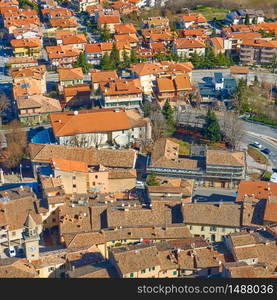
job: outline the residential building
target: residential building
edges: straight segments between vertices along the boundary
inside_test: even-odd
[[[89,6],[91,6],[98,5],[100,1],[98,0],[75,0],[74,2],[73,0],[73,5],[81,11],[85,12]]]
[[[51,164],[51,157],[57,158],[68,160],[81,161],[86,163],[90,167],[96,167],[100,165],[109,168],[117,168],[132,169],[135,167],[136,159],[136,153],[133,149],[128,150],[100,149],[79,147],[75,146],[70,146],[50,144],[34,144],[30,143],[29,146],[30,156],[32,163],[33,171],[36,177],[37,173],[44,175],[44,171],[49,176]],[[52,154],[50,158],[49,152]]]
[[[168,18],[159,16],[157,17],[149,17],[148,19],[144,20],[143,21],[144,28],[165,28],[169,27],[169,22]]]
[[[59,100],[52,98],[46,97],[42,95],[34,95],[32,96],[22,97],[18,98],[16,102],[18,113],[19,121],[28,126],[36,124],[49,123],[49,113],[60,112],[62,109]]]
[[[107,109],[70,112],[65,112],[58,114],[51,114],[50,118],[54,134],[60,145],[75,145],[79,143],[86,147],[97,146],[102,146],[110,143],[122,146],[127,145],[133,141],[142,138],[151,139],[150,119],[141,117],[139,113],[135,110],[126,111],[120,108],[116,109]],[[114,120],[111,124],[110,120]]]
[[[66,35],[61,38],[61,43],[66,46],[69,45],[74,49],[78,49],[83,50],[85,49],[85,45],[87,44],[87,39],[85,35],[83,34],[76,34],[74,35]]]
[[[15,57],[26,56],[36,58],[40,57],[41,54],[42,44],[41,40],[38,38],[28,38],[24,39],[17,39],[11,40],[11,45],[13,48],[13,52]]]
[[[11,258],[7,258],[3,259],[3,257],[0,261],[0,278],[29,278],[27,279],[34,278],[38,278],[37,272],[36,271],[32,263],[28,262],[26,258],[22,258],[15,257]]]
[[[241,205],[230,203],[199,203],[184,203],[182,207],[183,221],[188,227],[192,235],[196,237],[202,237],[212,242],[224,241],[225,235],[235,232],[240,231],[241,225]]]
[[[208,22],[206,18],[201,14],[199,14],[195,13],[197,14],[191,14],[185,15],[180,18],[180,24],[181,28],[191,28],[191,27],[195,28],[200,27],[207,26]]]
[[[210,38],[210,41],[209,39],[212,49],[213,53],[216,55],[221,54],[219,53],[224,54],[226,49],[225,50],[224,43],[224,39],[221,37],[212,37],[214,38]]]
[[[0,242],[3,251],[7,247],[13,246],[19,249],[24,243],[23,234],[25,230],[25,223],[30,214],[36,224],[35,226],[38,234],[42,233],[42,221],[41,217],[38,213],[36,208],[40,208],[39,202],[31,188],[27,186],[23,187],[15,188],[1,191],[0,196],[0,209],[1,221]]]
[[[118,107],[135,108],[139,108],[142,104],[142,90],[140,85],[140,81],[137,79],[118,79],[104,83],[100,83],[100,91],[102,95],[103,99],[103,107]]]
[[[248,39],[243,40],[240,46],[239,58],[241,63],[247,65],[251,65],[255,64],[260,65],[267,65],[271,64],[274,58],[277,54],[277,41],[273,40],[253,39]]]
[[[106,83],[111,81],[118,80],[119,78],[116,71],[114,70],[101,71],[94,69],[91,72],[91,76],[92,88],[95,93],[100,88],[100,84]]]
[[[277,183],[263,181],[255,180],[244,180],[242,181],[241,181],[238,187],[238,190],[236,200],[237,202],[241,202],[245,200],[244,199],[245,195],[252,196],[256,199],[260,200],[265,199],[265,200],[270,198],[271,197],[277,197]]]
[[[245,24],[246,17],[248,16],[249,18],[249,23],[251,24],[255,23],[253,21],[255,20],[256,25],[257,24],[264,22],[264,14],[263,10],[245,9],[239,9],[231,11],[226,15],[226,21],[231,24]]]
[[[196,53],[199,55],[204,55],[205,53],[205,48],[206,48],[205,44],[201,41],[195,39],[191,39],[179,38],[174,41],[173,50],[178,56],[183,57],[190,57],[194,54],[192,53]]]
[[[46,69],[44,65],[29,67],[25,68],[15,69],[11,71],[11,76],[13,79],[13,95],[15,100],[21,97],[37,95],[41,95],[46,93]]]
[[[121,24],[120,17],[116,15],[102,15],[104,16],[99,16],[97,19],[97,27],[99,30],[103,30],[106,27],[109,31],[111,33],[115,33],[115,26],[119,24]]]
[[[93,104],[91,97],[91,89],[89,84],[83,83],[84,84],[80,84],[70,85],[64,86],[62,95],[61,96],[61,104],[67,107],[69,107],[73,109],[77,109],[81,107],[91,107]]]
[[[59,84],[58,86],[60,94],[63,91],[64,87],[69,86],[81,84],[83,84],[84,79],[84,75],[82,69],[82,68],[77,67],[79,68],[63,68],[65,69],[59,68],[58,70]]]
[[[49,61],[52,67],[56,69],[59,68],[72,68],[74,64],[77,60],[81,51],[78,49],[73,49],[70,45],[66,46],[59,44],[61,45],[53,46],[46,46],[46,50]]]
[[[114,42],[101,42],[103,43],[87,44],[85,48],[85,53],[88,63],[89,63],[93,65],[99,65],[103,56],[106,52],[109,56],[111,52],[113,47]],[[125,42],[115,42],[116,47],[119,51],[119,55],[120,61],[123,61],[123,56],[124,50],[128,56],[130,56],[131,50],[131,48],[129,44]]]
[[[157,88],[155,92],[156,97],[158,101],[159,101],[161,106],[165,103],[166,99],[170,101],[171,105],[175,106],[180,105],[184,105],[187,103],[190,92],[191,93],[192,89],[192,85],[189,77],[186,73],[185,75],[171,75],[167,77],[161,77],[157,78]]]
[[[202,156],[183,156],[179,154],[179,144],[169,139],[159,139],[154,145],[153,150],[147,164],[147,173],[152,171],[161,176],[182,178],[189,179],[195,179],[195,184],[202,186],[211,187],[232,188],[237,187],[241,180],[245,178],[245,152],[233,152],[225,150],[205,150]]]
[[[11,69],[15,69],[26,68],[36,66],[38,65],[38,63],[37,59],[31,58],[33,57],[10,57],[9,60],[9,64],[11,65]]]

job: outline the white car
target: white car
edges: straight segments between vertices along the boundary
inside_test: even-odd
[[[258,142],[255,141],[254,144],[257,148],[261,149],[262,147],[262,145]]]
[[[15,257],[16,255],[16,251],[14,246],[10,246],[9,249],[9,256],[11,257]]]

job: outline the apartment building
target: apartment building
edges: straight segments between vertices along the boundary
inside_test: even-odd
[[[183,57],[190,57],[194,54],[192,53],[196,53],[199,55],[204,55],[206,46],[205,45],[203,42],[196,39],[191,39],[179,38],[174,41],[173,50],[178,56]]]
[[[53,46],[47,46],[45,47],[48,58],[49,61],[52,67],[56,69],[59,68],[73,68],[74,62],[75,64],[77,60],[81,51],[80,49],[74,49],[69,45],[65,46],[60,44],[61,45]]]
[[[42,44],[41,40],[38,38],[27,38],[23,39],[17,39],[11,40],[11,45],[13,49],[14,56],[17,57],[23,56],[27,56],[31,57],[36,58],[40,57],[41,54]]]
[[[143,99],[142,94],[143,92],[140,83],[139,79],[115,79],[115,80],[103,83],[100,83],[100,91],[102,95],[103,103],[103,107],[116,107],[135,108],[139,108],[142,104]]]
[[[59,144],[64,145],[81,145],[84,147],[89,147],[94,146],[99,147],[103,147],[103,145],[112,144],[122,147],[127,145],[136,140],[141,139],[151,139],[151,131],[150,120],[141,116],[136,109],[127,111],[120,108],[116,108],[114,109],[107,109],[69,112],[65,112],[58,114],[51,114],[50,118],[54,134]]]
[[[247,39],[243,40],[240,46],[239,58],[241,63],[247,65],[254,65],[252,64],[261,65],[269,65],[277,54],[277,41],[273,40],[255,39]]]
[[[198,156],[193,156],[193,155],[186,157],[179,155],[179,144],[169,139],[159,139],[154,145],[151,155],[148,159],[147,168],[148,173],[152,171],[161,176],[182,178],[189,179],[195,179],[195,185],[210,187],[233,188],[237,187],[241,180],[245,178],[245,152],[233,152],[225,150],[204,150],[202,155]]]

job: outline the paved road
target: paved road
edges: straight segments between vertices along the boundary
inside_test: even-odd
[[[245,144],[247,145],[255,141],[260,142],[263,148],[267,148],[272,151],[272,155],[268,156],[272,164],[272,169],[277,169],[277,144],[270,140],[270,138],[277,140],[277,127],[258,124],[246,121],[241,120],[243,124],[245,134],[242,140],[243,146],[245,149]],[[181,113],[179,118],[180,122],[185,122],[185,123],[189,120],[190,124],[194,125],[196,121],[200,128],[204,122],[204,119],[198,117],[202,117],[206,114],[203,112],[197,113],[190,111]],[[217,114],[220,124],[222,121],[222,114]],[[188,116],[190,116],[189,118],[188,120]]]

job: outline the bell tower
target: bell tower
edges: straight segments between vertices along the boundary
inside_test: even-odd
[[[29,213],[26,220],[24,225],[25,229],[25,231],[23,235],[25,243],[24,242],[25,253],[27,260],[30,261],[39,260],[39,236],[37,230],[37,225],[30,213]]]

